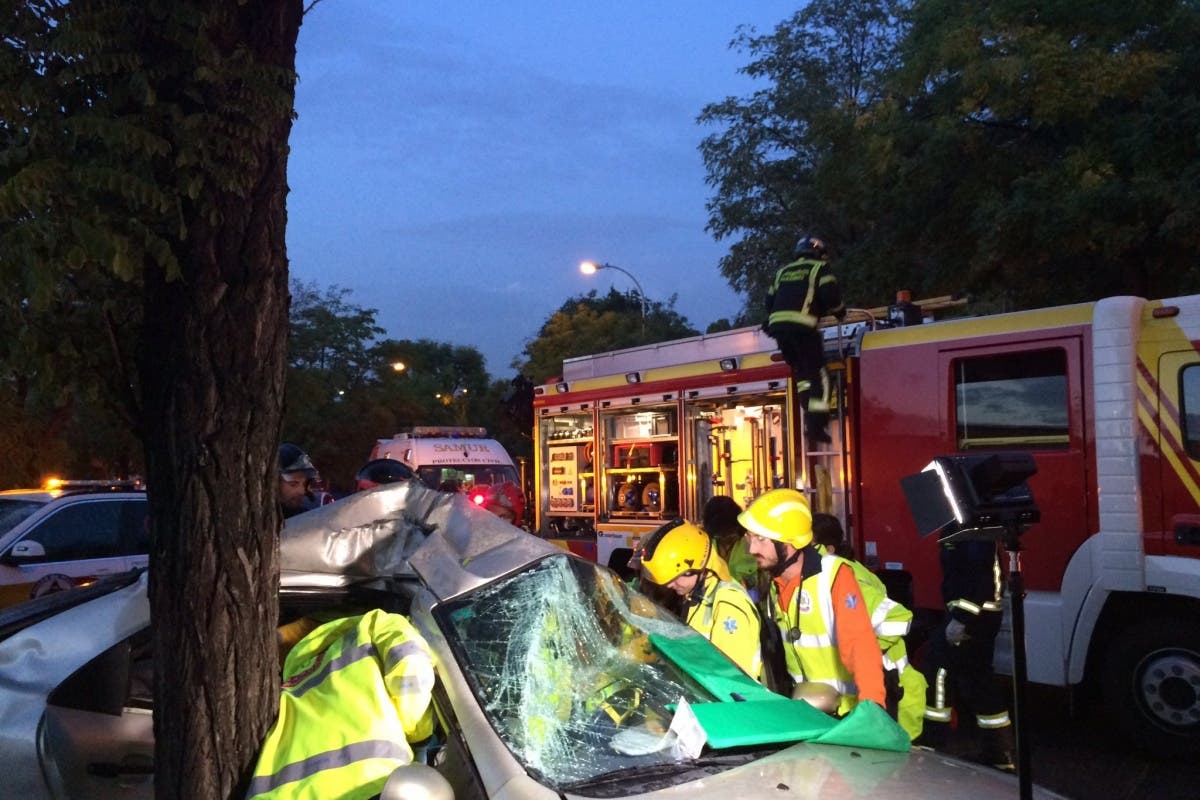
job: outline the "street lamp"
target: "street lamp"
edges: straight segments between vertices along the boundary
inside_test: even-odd
[[[646,297],[640,283],[632,273],[619,266],[606,263],[600,264],[590,261],[583,261],[580,265],[580,271],[585,275],[594,275],[598,270],[605,269],[611,269],[616,270],[626,275],[633,282],[637,289],[641,303],[642,326],[642,333],[644,338],[647,312],[647,306]]]

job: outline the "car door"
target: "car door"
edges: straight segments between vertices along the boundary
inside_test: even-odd
[[[40,732],[42,752],[61,782],[65,797],[73,799],[111,797],[149,800],[154,796],[153,779],[154,749],[152,703],[153,666],[149,627],[102,652],[49,694]]]
[[[83,497],[43,517],[9,547],[4,554],[4,563],[17,572],[12,582],[28,587],[28,597],[34,597],[91,582],[98,576],[127,571],[127,547],[123,542],[122,521],[128,501],[104,497]]]

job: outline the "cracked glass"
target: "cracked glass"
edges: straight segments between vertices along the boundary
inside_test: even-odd
[[[622,582],[611,571],[565,555],[549,557],[521,573],[478,590],[467,599],[448,603],[440,613],[478,700],[501,739],[527,769],[555,785],[574,783],[618,770],[679,760],[666,733],[680,697],[692,703],[715,699],[684,672],[654,652],[647,639],[651,633],[673,638],[700,636]]]

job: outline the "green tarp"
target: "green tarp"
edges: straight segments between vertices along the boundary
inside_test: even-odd
[[[649,637],[652,646],[703,686],[708,691],[721,701],[749,700],[779,700],[781,696],[770,691],[744,673],[705,638],[699,634],[680,638],[671,638],[652,633]]]
[[[861,703],[840,721],[819,711],[804,701],[785,698],[766,689],[746,675],[701,636],[673,639],[651,634],[650,642],[659,652],[686,672],[720,701],[713,703],[695,703],[691,707],[704,730],[709,746],[718,748],[797,741],[807,741],[901,752],[909,751],[911,744],[908,736],[882,708],[871,702]]]

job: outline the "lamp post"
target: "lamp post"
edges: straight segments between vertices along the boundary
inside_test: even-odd
[[[640,283],[634,275],[622,267],[606,263],[600,264],[590,261],[583,261],[580,265],[580,271],[586,275],[591,275],[602,269],[612,269],[620,272],[626,275],[634,284],[638,292],[641,303],[641,327],[643,338],[645,334],[645,327],[647,312],[647,306],[646,297]]]

